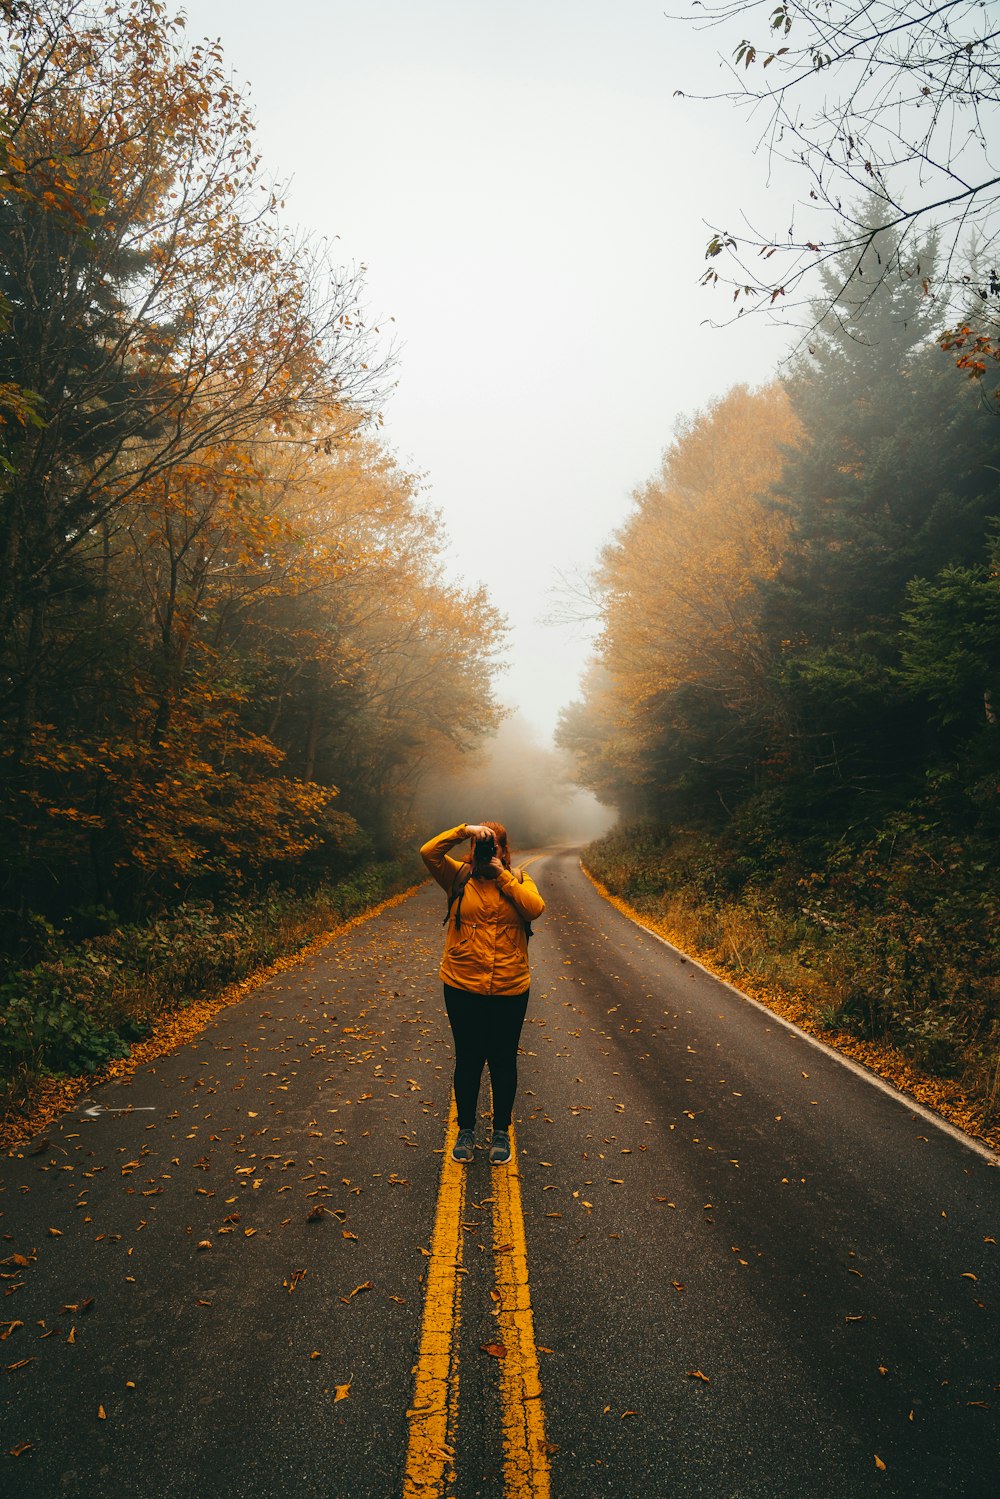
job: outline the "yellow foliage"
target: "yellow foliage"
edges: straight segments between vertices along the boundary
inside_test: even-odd
[[[664,455],[660,473],[635,493],[635,511],[603,555],[599,574],[607,599],[601,656],[630,715],[648,709],[660,696],[688,683],[707,687],[733,702],[756,690],[760,655],[751,594],[755,582],[775,575],[788,533],[788,523],[767,496],[781,474],[782,446],[794,444],[799,429],[782,385],[776,384],[756,392],[741,386],[685,424]]]

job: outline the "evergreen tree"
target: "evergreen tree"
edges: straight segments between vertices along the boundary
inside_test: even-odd
[[[928,749],[928,721],[901,686],[899,675],[899,619],[912,578],[936,574],[942,567],[978,565],[990,516],[996,509],[994,476],[1000,460],[1000,423],[970,383],[957,380],[953,366],[931,338],[937,309],[925,289],[933,270],[934,246],[926,244],[911,278],[883,277],[864,298],[854,290],[838,302],[839,314],[791,370],[786,387],[804,433],[801,442],[788,453],[776,500],[791,522],[788,553],[775,579],[763,588],[762,613],[775,673],[789,704],[797,757],[819,785],[867,787],[918,760]]]

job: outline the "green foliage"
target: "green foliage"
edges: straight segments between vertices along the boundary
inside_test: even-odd
[[[30,972],[19,982],[0,985],[0,1075],[9,1078],[20,1068],[71,1073],[93,1072],[112,1059],[127,1055],[129,1039],[138,1039],[143,1032],[139,1026],[122,1021],[121,1029],[101,1027],[73,1000],[64,996],[63,987],[75,988],[74,974],[63,965],[48,965]],[[122,1032],[132,1030],[128,1038]]]
[[[237,906],[216,908],[211,902],[188,902],[146,924],[114,926],[101,935],[74,942],[43,920],[33,922],[35,946],[43,956],[29,966],[13,964],[0,981],[0,1083],[22,1088],[33,1075],[89,1073],[128,1052],[130,1044],[146,1035],[159,1015],[221,990],[332,927],[360,913],[421,876],[416,864],[393,862],[363,865],[340,881],[297,895],[275,888],[261,898]]]
[[[962,844],[930,825],[918,810],[891,815],[872,838],[861,831],[805,853],[805,844],[778,847],[759,816],[712,832],[706,829],[669,832],[646,825],[621,827],[589,847],[584,862],[609,889],[643,912],[661,918],[738,979],[748,975],[808,1001],[819,1026],[895,1044],[927,1070],[946,1076],[965,1075],[972,1087],[983,1086],[1000,1031],[1000,854],[984,839]]]
[[[670,923],[739,977],[748,973],[807,999],[820,1026],[897,1045],[927,1070],[961,1077],[988,1110],[1000,1108],[1000,544],[994,476],[1000,467],[1000,423],[936,346],[933,305],[917,277],[886,277],[862,295],[855,281],[790,371],[784,385],[800,429],[785,451],[769,504],[786,520],[776,564],[748,583],[735,547],[730,577],[678,635],[675,623],[701,584],[648,561],[671,552],[684,505],[665,508],[654,482],[640,515],[604,558],[604,630],[585,696],[563,719],[563,742],[577,757],[580,780],[646,824],[617,832],[588,851],[589,866],[616,894]],[[720,430],[710,414],[686,430],[684,451],[697,458],[679,495],[707,497],[718,454],[699,449]],[[728,609],[743,649],[719,651],[719,622]],[[718,521],[700,500],[690,521],[694,539]],[[751,516],[749,483],[727,495],[733,513]],[[920,253],[928,271],[935,255],[931,244]]]
[[[911,693],[928,703],[932,720],[941,728],[957,726],[967,733],[987,721],[994,699],[1000,707],[1000,540],[992,541],[988,562],[975,567],[946,566],[932,579],[914,579],[907,589],[907,607],[902,616],[901,679]]]

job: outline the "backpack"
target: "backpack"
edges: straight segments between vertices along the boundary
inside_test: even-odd
[[[460,931],[461,923],[461,902],[466,887],[472,875],[472,866],[465,862],[455,874],[451,892],[448,898],[446,913],[442,924],[447,927],[453,904],[456,908],[456,931]],[[521,918],[525,931],[526,940],[530,941],[533,934],[531,923]],[[513,871],[519,882],[523,883],[524,876],[522,868]]]

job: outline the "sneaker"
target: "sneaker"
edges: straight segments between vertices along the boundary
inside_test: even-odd
[[[457,1162],[464,1163],[471,1163],[474,1157],[475,1132],[471,1129],[464,1128],[459,1130],[452,1153],[452,1159]]]
[[[508,1131],[504,1130],[494,1129],[489,1152],[489,1159],[492,1164],[507,1164],[511,1158],[511,1145]]]

